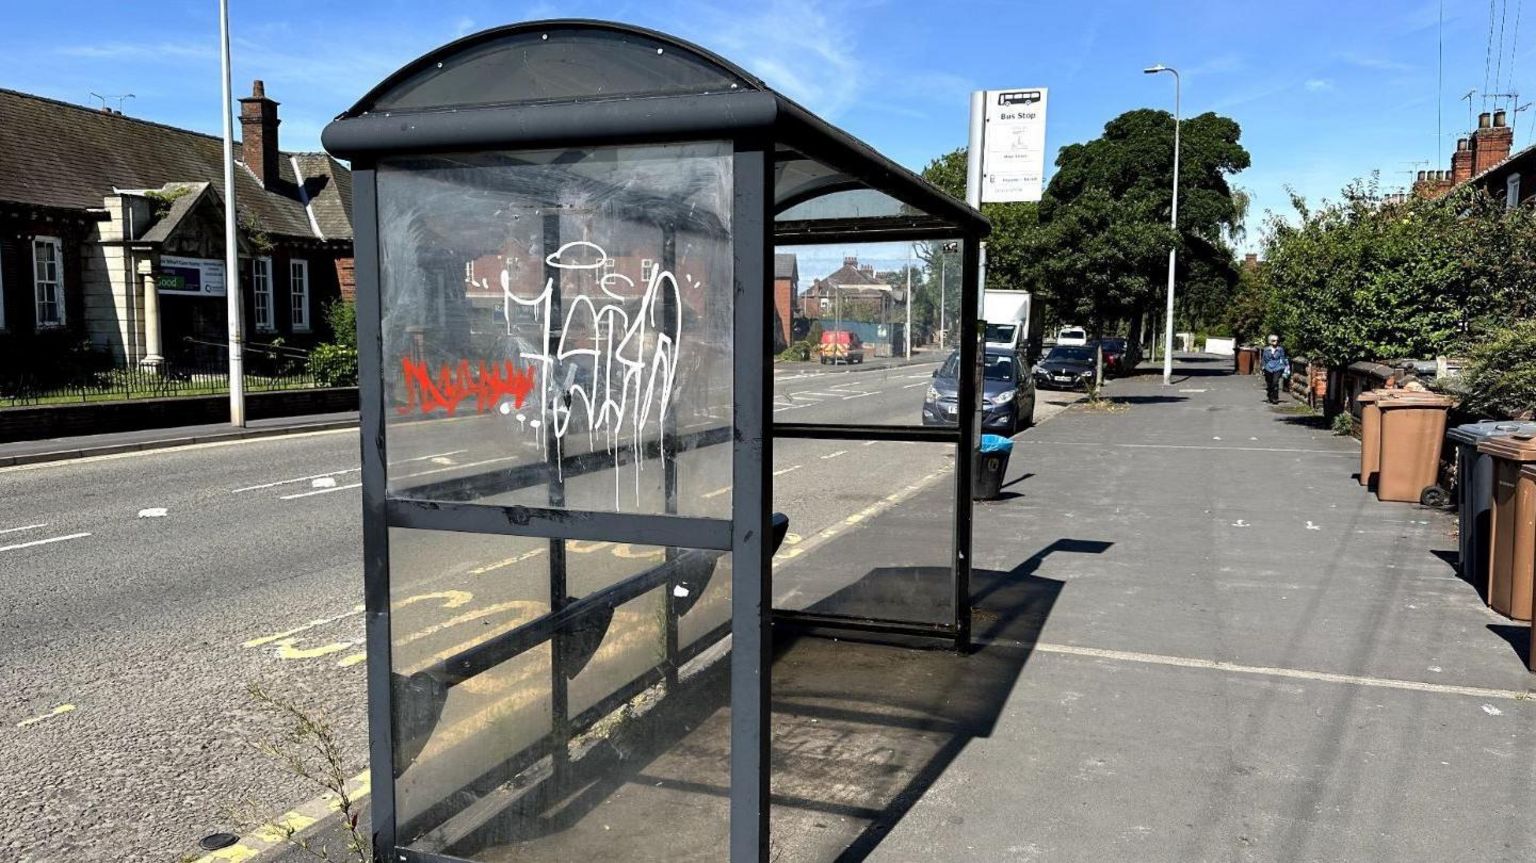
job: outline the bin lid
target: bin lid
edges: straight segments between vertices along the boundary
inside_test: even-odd
[[[1377,404],[1382,410],[1409,408],[1435,408],[1448,409],[1456,404],[1457,400],[1451,397],[1428,392],[1410,391],[1397,391],[1394,395],[1380,397]]]
[[[1536,433],[1527,432],[1485,439],[1478,446],[1478,451],[1516,462],[1536,462]]]
[[[1464,424],[1448,430],[1447,436],[1458,443],[1473,445],[1488,438],[1519,434],[1536,435],[1536,422],[1505,421],[1497,420],[1485,420],[1477,422]]]
[[[1356,403],[1374,403],[1384,399],[1398,397],[1405,392],[1397,389],[1380,388],[1360,392],[1356,397]]]
[[[1528,465],[1523,467],[1521,471],[1522,477],[1533,480],[1536,480],[1536,465]]]

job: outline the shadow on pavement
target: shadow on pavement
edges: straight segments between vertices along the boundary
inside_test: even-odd
[[[1519,657],[1521,662],[1529,666],[1529,656],[1532,628],[1526,625],[1506,624],[1488,624],[1487,629],[1505,640]]]
[[[1108,396],[1104,400],[1115,404],[1134,405],[1146,405],[1174,403],[1188,401],[1188,396],[1150,395],[1140,395],[1136,396]]]
[[[848,863],[866,859],[974,739],[990,736],[1062,590],[1063,582],[1034,574],[1052,554],[1102,554],[1112,543],[1060,538],[1009,569],[972,572],[975,648],[956,654],[945,641],[775,626],[772,674],[770,859]],[[649,704],[631,709],[580,746],[559,776],[538,764],[524,770],[517,781],[480,799],[484,820],[441,848],[449,854],[493,862],[529,859],[612,859],[613,848],[622,846],[625,861],[717,863],[729,810],[729,663],[723,655],[681,678],[674,690],[657,689]],[[939,567],[876,566],[807,610],[878,612],[922,620],[913,603],[954,601],[947,570]]]
[[[1290,425],[1317,430],[1326,430],[1330,428],[1329,422],[1320,414],[1282,413],[1278,415],[1281,421]],[[1358,471],[1354,476],[1358,480]]]

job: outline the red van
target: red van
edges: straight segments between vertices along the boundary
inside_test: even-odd
[[[821,363],[862,363],[864,359],[864,351],[861,338],[854,332],[842,330],[830,330],[823,332],[818,352]]]

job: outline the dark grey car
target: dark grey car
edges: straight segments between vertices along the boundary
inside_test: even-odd
[[[989,350],[984,354],[982,425],[984,430],[1001,432],[1010,435],[1033,425],[1036,397],[1034,384],[1025,367],[1013,352]],[[953,352],[934,374],[933,382],[926,392],[922,415],[923,425],[954,425],[958,422],[957,377],[960,363],[958,352]]]

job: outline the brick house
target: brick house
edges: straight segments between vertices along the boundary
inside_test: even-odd
[[[223,362],[227,339],[224,256],[222,139],[101,110],[0,88],[0,356],[40,368],[86,344],[98,358],[118,366]],[[241,104],[242,141],[237,144],[235,169],[246,340],[257,347],[277,340],[302,349],[329,338],[322,311],[331,300],[353,292],[350,170],[323,153],[285,152],[278,147],[278,108],[258,80]]]
[[[873,266],[859,264],[857,257],[848,256],[840,268],[822,279],[814,280],[811,286],[801,297],[802,314],[809,319],[833,319],[839,316],[848,320],[889,321],[905,313],[901,305],[901,298],[892,286],[878,277]]]
[[[1511,206],[1530,199],[1536,192],[1536,156],[1529,147],[1512,157],[1514,129],[1506,124],[1506,111],[1480,113],[1477,127],[1469,136],[1458,139],[1449,170],[1419,171],[1413,187],[1413,194],[1423,197],[1439,198],[1464,185],[1472,185],[1483,189],[1494,198],[1512,200]],[[1522,175],[1530,180],[1522,185]]]
[[[774,292],[776,316],[779,334],[776,339],[786,345],[802,335],[796,329],[796,323],[803,319],[800,302],[797,257],[790,253],[775,253],[774,258]]]

